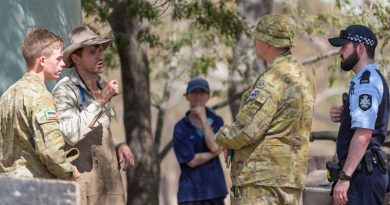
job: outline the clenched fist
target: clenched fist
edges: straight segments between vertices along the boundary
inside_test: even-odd
[[[112,99],[112,97],[118,94],[119,94],[119,84],[117,80],[110,80],[112,81],[108,81],[100,94],[96,100],[100,105],[104,105],[105,104]]]
[[[341,120],[342,114],[344,110],[343,106],[332,106],[330,111],[330,115],[331,121],[335,122],[336,123],[340,122]]]

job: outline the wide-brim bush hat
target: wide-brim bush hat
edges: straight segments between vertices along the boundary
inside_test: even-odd
[[[112,33],[108,33],[104,35],[98,35],[86,26],[81,26],[72,30],[69,35],[69,45],[64,49],[63,54],[63,59],[65,63],[65,67],[69,68],[69,67],[73,66],[73,62],[70,57],[72,53],[81,48],[90,45],[98,45],[102,44],[104,49],[106,49],[111,43],[113,39]]]

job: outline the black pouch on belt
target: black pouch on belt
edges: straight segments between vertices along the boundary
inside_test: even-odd
[[[382,150],[377,150],[379,151],[375,151],[374,153],[378,162],[378,169],[379,169],[381,173],[386,173],[388,171],[388,167],[389,165],[386,152]]]
[[[329,161],[326,162],[327,174],[327,178],[329,182],[334,182],[338,180],[338,176],[339,172],[341,169],[341,168],[338,163],[333,162]]]
[[[374,157],[372,152],[369,148],[365,153],[363,162],[364,166],[363,167],[365,172],[367,175],[371,175],[373,171],[373,157]]]

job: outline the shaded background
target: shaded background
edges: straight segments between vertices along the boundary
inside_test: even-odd
[[[66,45],[68,43],[66,38],[71,28],[81,25],[81,2],[78,0],[59,0],[55,1],[51,0],[0,0],[0,7],[0,60],[1,64],[0,73],[1,78],[0,83],[0,95],[12,84],[22,76],[26,69],[21,50],[21,46],[29,27],[43,27],[54,33],[63,37]],[[49,82],[47,83],[49,90],[54,86],[54,82]]]

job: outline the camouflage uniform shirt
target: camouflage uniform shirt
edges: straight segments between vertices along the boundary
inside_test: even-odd
[[[47,178],[51,178],[70,179],[75,169],[68,159],[65,158],[66,154],[63,149],[64,143],[63,136],[59,129],[58,120],[53,97],[47,90],[43,82],[35,75],[26,73],[20,80],[13,85],[1,96],[0,103],[0,120],[1,124],[0,143],[0,173],[8,175],[17,176]]]
[[[305,72],[304,67],[293,58],[290,52],[286,54],[275,58],[273,63],[266,72],[262,74],[252,88],[245,92],[242,100],[239,112],[236,117],[236,121],[230,126],[224,125],[217,134],[216,139],[217,143],[225,147],[236,150],[232,162],[231,175],[233,185],[242,186],[252,184],[256,185],[282,187],[303,188],[306,170],[308,155],[308,145],[315,99],[314,86]]]

